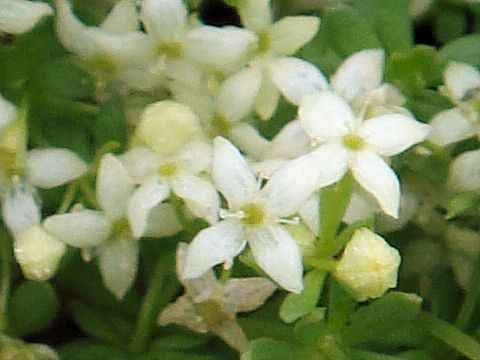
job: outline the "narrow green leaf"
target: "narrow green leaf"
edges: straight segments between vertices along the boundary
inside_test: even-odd
[[[468,22],[467,15],[464,9],[459,7],[449,6],[441,6],[437,16],[435,19],[435,35],[437,39],[440,43],[445,43],[459,38],[462,34],[466,32],[468,26]]]
[[[480,199],[476,193],[470,192],[464,192],[454,196],[453,198],[449,200],[446,206],[447,213],[445,218],[450,219],[456,217],[468,211],[478,204]]]
[[[127,142],[127,126],[125,116],[123,109],[123,99],[119,96],[113,96],[103,104],[98,115],[98,121],[95,125],[94,132],[95,137],[98,147],[110,141],[116,141],[125,147]]]
[[[287,295],[280,309],[280,318],[287,323],[291,323],[314,310],[317,303],[321,295],[325,278],[327,274],[325,271],[313,270],[306,274],[304,278],[304,290],[299,294],[291,293]]]
[[[341,331],[349,321],[356,308],[357,304],[356,300],[348,294],[336,280],[332,276],[329,279],[329,297],[327,321],[330,330],[333,332]]]
[[[465,62],[475,66],[480,66],[480,34],[473,34],[471,35],[465,36],[447,43],[440,51],[439,53],[443,60],[446,61],[452,60],[456,61]]]
[[[187,349],[196,347],[204,344],[211,337],[191,334],[193,335],[173,334],[160,337],[153,341],[151,347],[151,351],[155,351],[155,349]]]
[[[348,243],[355,232],[357,230],[364,227],[371,229],[373,229],[375,222],[373,218],[369,218],[361,221],[356,222],[343,229],[332,244],[332,246],[327,250],[328,254],[334,255],[341,251],[346,244]]]
[[[241,356],[241,360],[293,360],[291,359],[300,360],[309,360],[310,357],[306,350],[297,346],[286,342],[273,340],[273,339],[264,338],[262,339],[258,339],[252,342],[248,351]]]

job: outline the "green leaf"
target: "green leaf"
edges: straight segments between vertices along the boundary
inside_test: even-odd
[[[127,140],[127,126],[125,116],[123,109],[123,99],[118,95],[116,96],[112,95],[112,97],[102,105],[100,112],[98,115],[98,121],[94,127],[94,133],[97,144],[98,147],[110,141],[116,141],[121,144],[123,148],[126,146]]]
[[[437,40],[441,43],[445,43],[459,38],[462,34],[466,32],[468,26],[468,22],[467,15],[464,9],[462,8],[450,6],[441,6],[437,16],[435,19],[435,33]]]
[[[371,219],[362,220],[349,225],[344,229],[340,233],[335,240],[331,249],[332,254],[336,254],[341,251],[344,247],[350,240],[356,230],[365,227],[373,230],[375,222],[373,218],[369,218]]]
[[[381,47],[381,43],[373,30],[366,20],[354,9],[349,6],[342,5],[328,9],[324,14],[322,28],[326,29],[326,36],[330,43],[330,47],[342,57],[346,57],[356,52],[370,48],[377,48]]]
[[[81,340],[64,345],[58,351],[59,355],[61,359],[76,360],[125,360],[126,358],[123,351],[116,346],[100,344],[89,339],[87,340]]]
[[[49,282],[44,282],[26,281],[13,292],[9,305],[9,318],[10,332],[17,337],[22,337],[26,335],[36,333],[48,327],[55,318],[58,310],[59,303],[54,289]]]
[[[351,357],[351,360],[402,360],[405,358],[383,354],[368,351],[358,350],[353,350],[349,353]]]
[[[468,211],[472,208],[479,203],[479,198],[477,194],[472,192],[464,192],[459,194],[458,194],[448,201],[446,208],[447,211],[446,218],[449,219],[456,217],[463,214]]]
[[[372,302],[366,306],[361,308],[351,317],[351,321],[349,325],[345,330],[343,338],[347,343],[354,344],[374,343],[383,346],[412,346],[418,344],[422,339],[422,329],[418,327],[416,320],[420,311],[421,299],[416,295],[397,292],[391,292],[379,299]]]
[[[329,287],[328,320],[329,329],[334,332],[342,330],[349,321],[350,317],[354,312],[357,305],[356,300],[348,294],[336,280],[332,276],[329,279]]]
[[[313,270],[306,274],[304,278],[304,290],[299,294],[291,293],[287,295],[280,309],[280,318],[287,323],[291,323],[314,310],[316,305],[317,304],[322,292],[324,281],[327,275],[326,271]]]
[[[258,339],[253,341],[248,351],[241,356],[241,360],[309,360],[310,357],[306,350],[297,346],[286,342],[273,340],[273,339],[264,338],[262,339]]]
[[[439,52],[440,56],[444,61],[448,61],[452,60],[456,61],[465,62],[475,66],[480,66],[480,34],[472,34],[452,41],[445,45]]]
[[[209,336],[193,335],[173,334],[164,336],[163,336],[154,340],[151,346],[151,351],[159,350],[172,349],[185,349],[197,347],[203,344],[211,338]]]
[[[414,114],[417,119],[424,122],[430,122],[436,114],[442,111],[452,107],[450,100],[439,93],[439,92],[428,89],[423,89],[419,91],[416,91],[414,96],[410,97],[408,100],[407,106]]]
[[[410,1],[406,0],[364,0],[352,2],[354,7],[370,24],[377,34],[383,45],[389,52],[405,50],[413,46],[413,26],[411,18],[409,14],[409,5]]]
[[[69,307],[76,324],[86,333],[92,336],[105,341],[116,344],[122,343],[122,340],[118,333],[117,329],[109,322],[103,311],[96,309],[79,301],[70,301]]]

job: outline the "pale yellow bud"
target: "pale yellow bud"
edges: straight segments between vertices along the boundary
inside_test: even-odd
[[[370,298],[377,298],[383,295],[388,289],[396,286],[397,280],[398,269],[401,259],[398,251],[387,243],[383,238],[366,228],[363,228],[356,231],[344,251],[335,271],[335,276],[344,284],[351,288],[357,300],[364,301]]]
[[[21,108],[18,112],[16,119],[9,124],[3,131],[0,136],[0,165],[5,176],[9,178],[15,175],[23,175],[24,171],[27,146],[26,108]]]
[[[44,281],[49,279],[55,272],[59,262],[65,251],[65,244],[45,231],[41,225],[35,225],[30,227],[15,238],[14,247],[15,256],[22,269],[24,276],[28,279],[38,281]]]
[[[143,113],[139,123],[136,128],[132,145],[137,146],[145,146],[157,152],[168,155],[173,154],[186,144],[199,135],[201,129],[199,119],[188,106],[171,100],[165,100],[147,106]]]

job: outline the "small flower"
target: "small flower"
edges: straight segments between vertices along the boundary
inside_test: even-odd
[[[425,139],[430,130],[430,126],[419,122],[408,116],[400,114],[387,114],[365,120],[356,116],[346,101],[334,92],[324,92],[307,96],[299,107],[299,119],[314,145],[319,144],[317,148],[305,156],[310,158],[312,168],[316,167],[318,171],[317,187],[327,186],[341,179],[349,168],[354,177],[361,186],[375,197],[383,211],[392,217],[397,217],[400,197],[399,183],[396,175],[382,157],[387,157],[401,153],[411,146]]]
[[[316,182],[316,174],[304,159],[290,162],[276,172],[261,190],[259,182],[249,168],[245,160],[236,148],[226,139],[218,137],[214,140],[213,181],[227,201],[229,209],[220,211],[220,216],[224,220],[198,233],[188,248],[183,279],[198,278],[216,264],[228,262],[242,251],[248,241],[256,262],[270,277],[286,289],[297,293],[302,290],[302,275],[303,271],[300,251],[295,241],[281,223],[292,222],[284,218],[294,215],[310,195]]]
[[[23,0],[0,0],[0,32],[3,32],[13,34],[21,34],[27,32],[33,28],[43,17],[53,15],[53,10],[48,4],[38,1],[35,2]]]
[[[474,150],[472,151],[468,151],[463,153],[458,156],[451,162],[449,170],[449,187],[458,192],[467,191],[471,191],[480,192],[480,150]]]
[[[356,298],[360,301],[364,301],[370,298],[377,298],[383,295],[388,289],[396,286],[397,282],[397,274],[401,259],[397,250],[390,246],[383,238],[366,228],[363,228],[356,231],[350,241],[345,248],[342,256],[335,270],[335,276],[343,283],[353,290]]]
[[[224,283],[219,282],[211,269],[198,278],[183,280],[183,273],[185,265],[185,258],[188,245],[180,242],[177,252],[177,271],[179,279],[185,287],[186,294],[178,298],[176,302],[169,305],[160,313],[157,320],[159,325],[163,326],[173,323],[185,326],[196,332],[204,333],[210,330],[220,337],[231,346],[242,354],[248,347],[248,341],[241,327],[235,322],[236,313],[252,311],[261,306],[276,289],[276,285],[267,279],[255,277],[253,278],[231,279]]]

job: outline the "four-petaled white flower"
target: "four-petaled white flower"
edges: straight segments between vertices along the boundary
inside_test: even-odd
[[[215,265],[221,263],[228,263],[243,250],[248,241],[256,262],[269,276],[285,289],[299,293],[302,289],[302,265],[301,254],[295,241],[280,223],[288,221],[284,218],[294,215],[310,195],[316,182],[317,174],[306,159],[294,160],[275,172],[266,185],[261,188],[259,181],[249,168],[245,160],[236,148],[226,139],[218,137],[214,140],[214,153],[212,174],[215,185],[227,201],[229,209],[221,211],[220,215],[224,220],[198,233],[190,245],[186,257],[186,263],[183,275],[185,280],[199,277]]]
[[[400,114],[387,114],[365,120],[356,116],[346,101],[334,92],[325,91],[320,93],[307,96],[299,107],[299,118],[305,130],[310,137],[314,145],[318,144],[317,148],[307,155],[310,160],[312,168],[316,168],[318,173],[317,188],[337,182],[350,169],[355,179],[361,186],[375,197],[383,211],[390,216],[397,217],[400,197],[400,190],[397,176],[382,157],[387,157],[401,153],[411,146],[425,139],[429,133],[430,126],[419,122],[408,116]]]
[[[186,280],[182,280],[185,264],[185,258],[188,245],[180,242],[177,252],[177,270],[178,276],[186,290],[186,294],[180,297],[173,303],[165,307],[158,317],[158,324],[164,326],[173,323],[185,326],[196,332],[204,333],[210,330],[220,337],[231,346],[242,354],[248,347],[248,341],[242,329],[234,319],[237,312],[248,312],[260,307],[275,290],[277,286],[268,279],[256,277],[231,279],[224,283],[219,282],[211,269],[198,278]]]
[[[45,16],[53,15],[53,10],[48,4],[38,1],[33,2],[24,0],[0,0],[0,32],[3,32],[13,34],[21,34],[30,30]]]

